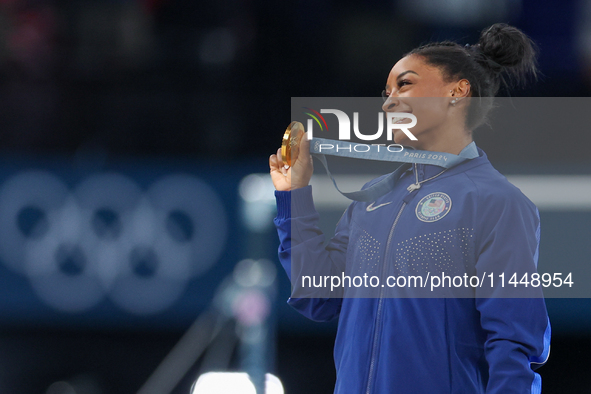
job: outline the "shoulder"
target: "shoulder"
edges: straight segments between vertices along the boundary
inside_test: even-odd
[[[506,177],[496,170],[489,162],[464,173],[468,178],[477,192],[478,199],[480,207],[487,211],[496,210],[516,209],[522,213],[530,213],[537,216],[537,208],[533,202],[514,185],[508,181]]]

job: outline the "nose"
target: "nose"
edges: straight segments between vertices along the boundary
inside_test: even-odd
[[[396,107],[399,103],[399,99],[398,98],[395,94],[392,94],[386,98],[384,103],[382,106],[383,111],[386,112],[390,112],[394,111]]]

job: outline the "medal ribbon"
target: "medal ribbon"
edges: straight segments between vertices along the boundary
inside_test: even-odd
[[[402,174],[409,166],[403,165],[367,189],[353,192],[344,192],[339,189],[335,180],[328,167],[325,155],[329,155],[383,161],[424,164],[436,165],[445,168],[451,168],[466,160],[472,159],[479,156],[475,143],[471,142],[458,155],[442,152],[400,149],[401,145],[393,145],[389,147],[377,145],[358,144],[344,141],[315,138],[310,142],[310,153],[317,157],[323,164],[336,189],[344,196],[354,201],[367,202],[373,202],[390,191]]]

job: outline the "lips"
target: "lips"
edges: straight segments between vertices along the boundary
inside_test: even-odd
[[[411,119],[407,117],[393,117],[392,119],[392,123],[395,124],[409,123]]]

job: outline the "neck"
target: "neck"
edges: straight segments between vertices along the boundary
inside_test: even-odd
[[[423,141],[413,141],[414,143],[410,145],[417,149],[422,150],[449,153],[457,155],[468,145],[473,141],[471,131],[458,127],[446,127],[448,128],[434,130],[423,138],[419,138]],[[462,130],[459,133],[458,130]]]
[[[429,151],[449,153],[457,155],[468,145],[473,141],[470,135],[466,135],[464,138],[453,140],[432,141],[424,144],[420,144],[420,146],[416,146],[417,149]]]

